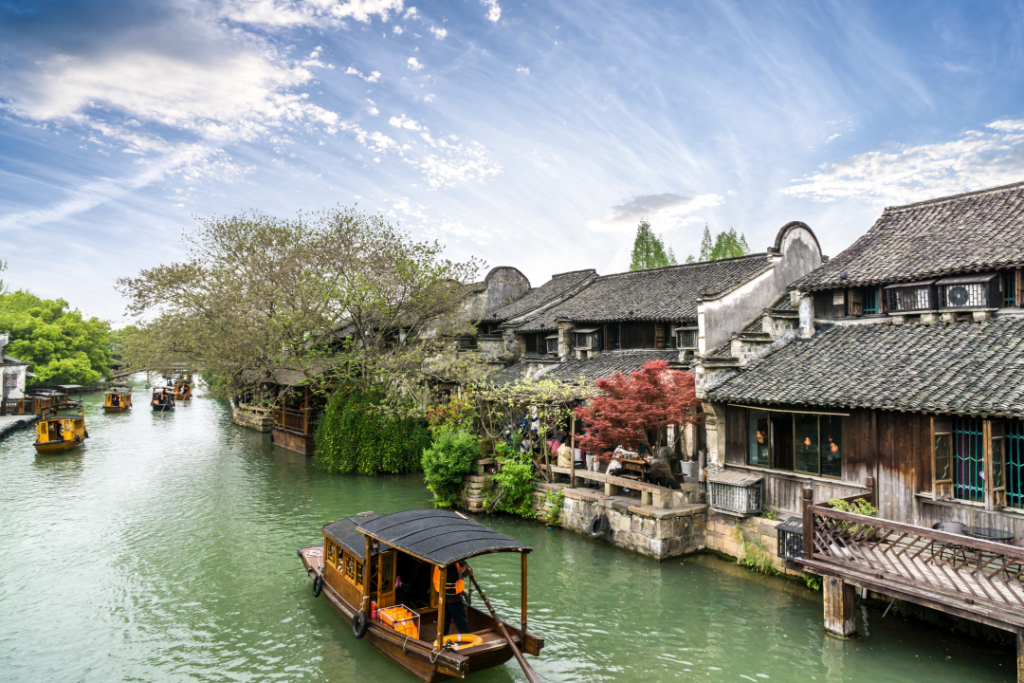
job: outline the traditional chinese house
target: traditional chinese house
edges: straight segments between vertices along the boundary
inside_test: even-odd
[[[800,328],[754,354],[732,354],[731,363],[709,359],[701,368],[711,462],[762,482],[765,508],[801,516],[802,538],[791,555],[808,570],[826,576],[826,627],[844,636],[854,631],[852,586],[858,586],[1015,632],[1024,627],[1024,360],[1024,317],[1021,269],[1024,264],[1024,184],[1020,184],[886,209],[872,228],[844,252],[791,287]],[[877,517],[865,517],[829,507],[832,498],[863,499],[877,507]]]

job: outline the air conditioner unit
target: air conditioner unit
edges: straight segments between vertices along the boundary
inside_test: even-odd
[[[999,297],[998,284],[998,274],[994,273],[969,275],[945,278],[936,283],[939,295],[939,308],[946,310],[994,308],[998,306]]]

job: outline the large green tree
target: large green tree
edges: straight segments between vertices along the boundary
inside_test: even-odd
[[[744,235],[736,232],[734,228],[719,233],[713,237],[708,225],[706,223],[702,237],[700,251],[698,259],[691,255],[687,257],[686,263],[704,262],[744,256],[750,253],[750,249]]]
[[[302,371],[309,379],[329,379],[338,384],[382,387],[387,395],[409,396],[430,379],[446,381],[472,371],[479,362],[474,354],[459,354],[451,338],[473,330],[463,311],[467,284],[474,281],[480,264],[474,260],[458,263],[443,259],[440,243],[416,241],[380,216],[344,207],[282,219],[258,213],[200,219],[198,228],[184,237],[190,251],[186,260],[142,271],[138,276],[118,279],[118,288],[128,300],[128,313],[150,318],[124,345],[124,357],[133,368],[160,368],[174,362],[185,362],[198,371],[207,373],[232,395],[257,378],[269,377],[281,368]]]
[[[653,231],[650,224],[646,219],[642,219],[639,223],[632,252],[630,269],[631,271],[657,268],[676,264],[676,260],[671,248],[666,251],[663,239]]]
[[[0,332],[10,335],[6,353],[21,360],[31,363],[31,370],[41,382],[92,384],[109,374],[110,352],[109,324],[95,318],[85,319],[78,310],[70,310],[68,303],[62,299],[44,300],[26,291],[0,294]]]

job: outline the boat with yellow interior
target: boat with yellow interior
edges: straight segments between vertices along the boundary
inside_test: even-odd
[[[33,444],[39,454],[59,454],[81,446],[89,435],[85,425],[84,414],[84,409],[80,407],[78,415],[60,415],[55,409],[49,413],[49,417],[45,416],[36,423],[37,441]]]
[[[105,412],[112,413],[125,412],[131,409],[132,405],[132,390],[131,386],[125,385],[112,385],[105,395],[103,408]]]
[[[355,638],[366,638],[376,649],[426,683],[455,678],[500,665],[515,656],[530,681],[538,681],[522,654],[539,655],[545,640],[527,631],[527,557],[531,547],[455,512],[440,510],[412,510],[385,515],[364,513],[322,526],[323,544],[297,551],[312,582],[314,598],[322,593],[352,629]],[[513,625],[500,620],[481,591],[466,560],[486,553],[520,553],[521,557],[521,624]],[[469,605],[464,588],[471,580],[491,615]],[[456,632],[447,635],[442,627],[453,620]],[[460,634],[459,621],[469,628]]]
[[[192,381],[190,376],[185,376],[174,379],[174,399],[180,401],[190,400],[192,397]]]
[[[171,411],[175,409],[174,391],[172,387],[155,387],[153,390],[151,404],[153,411],[158,412]]]

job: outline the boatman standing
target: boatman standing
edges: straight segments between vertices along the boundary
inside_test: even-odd
[[[468,621],[463,600],[463,595],[465,588],[463,576],[473,576],[473,570],[466,563],[456,562],[447,566],[444,590],[445,602],[445,613],[444,634],[447,635],[450,624],[453,620],[457,629],[460,633],[467,633],[471,631]],[[435,566],[433,577],[433,586],[440,596],[441,591],[440,580],[440,568]]]

